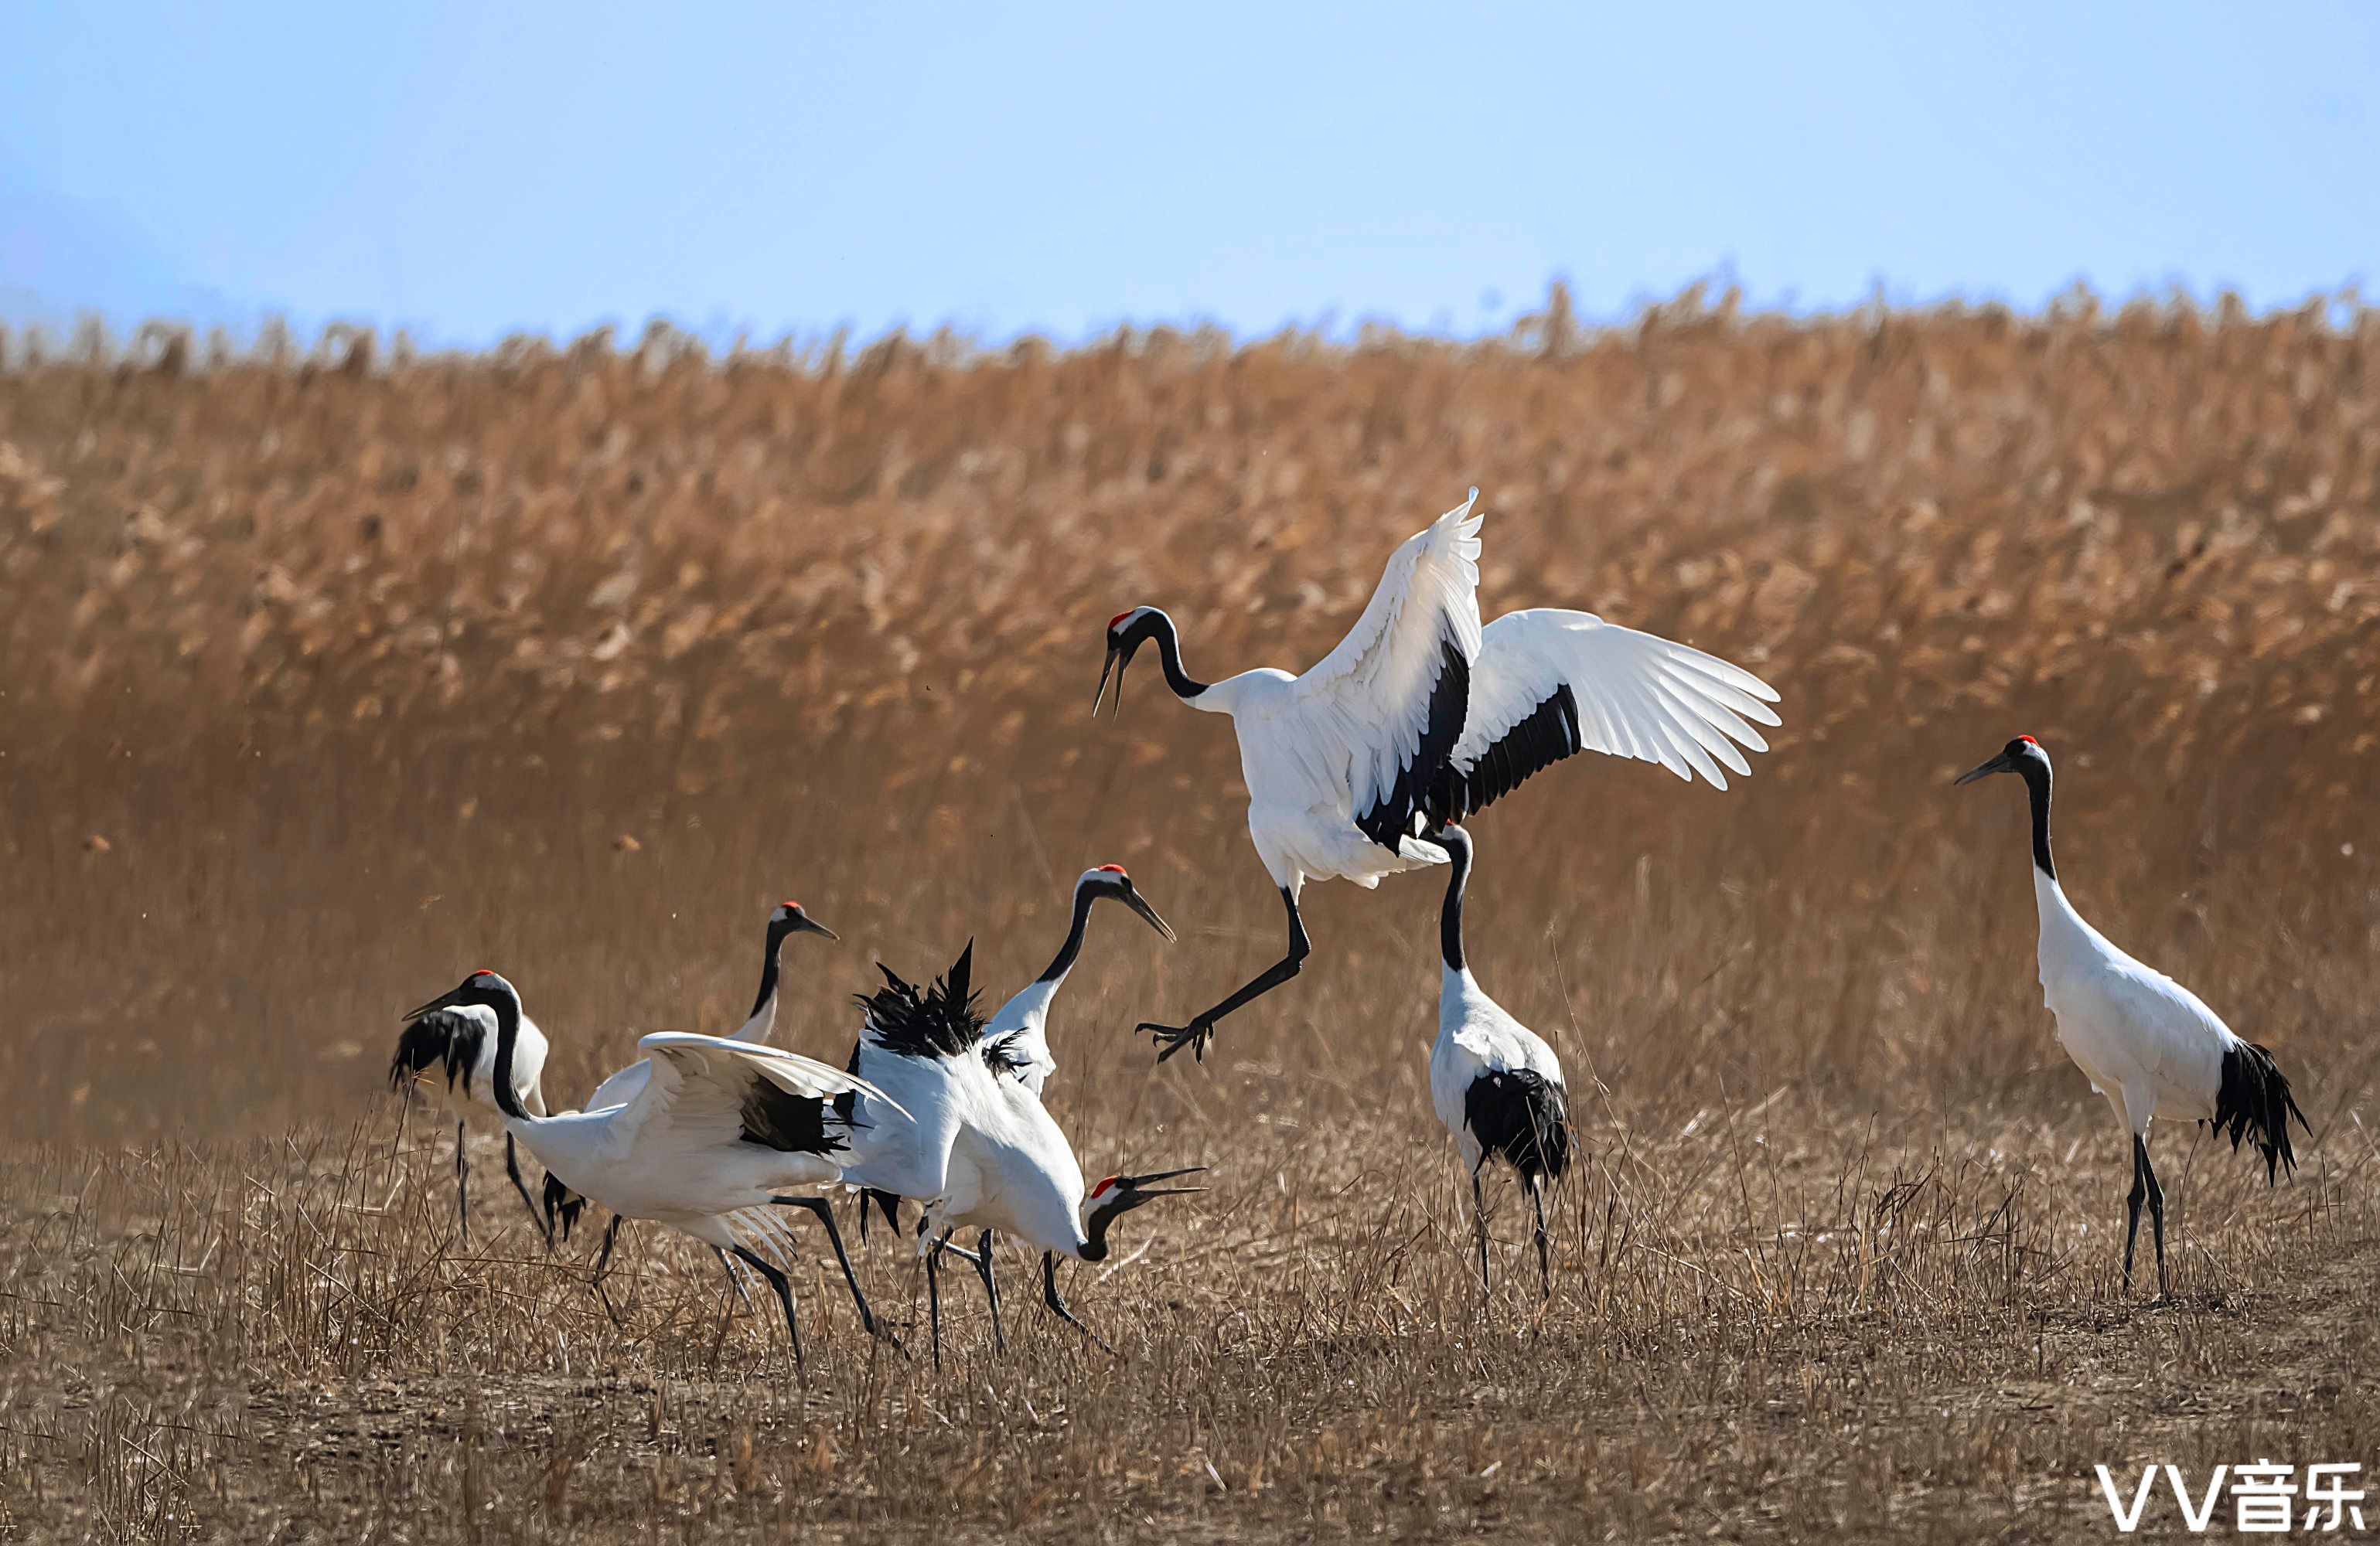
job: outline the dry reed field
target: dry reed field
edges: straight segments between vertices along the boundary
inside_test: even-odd
[[[2265,317],[2152,305],[1755,318],[1692,293],[1621,330],[1577,329],[1560,304],[1489,344],[1137,333],[1072,351],[908,341],[711,356],[673,333],[416,359],[342,335],[310,355],[222,355],[159,332],[118,356],[6,350],[0,378],[0,1540],[489,1540],[1424,1538],[2105,1539],[2095,1464],[2374,1461],[2373,977],[2380,951],[2380,314],[2345,303]],[[1005,1354],[966,1271],[946,1277],[947,1359],[931,1367],[913,1254],[876,1231],[860,1269],[908,1355],[864,1339],[812,1225],[796,1280],[810,1363],[797,1383],[775,1314],[734,1306],[708,1253],[643,1225],[623,1232],[609,1319],[588,1289],[589,1234],[546,1255],[479,1131],[471,1241],[455,1232],[448,1121],[385,1088],[397,1013],[485,963],[511,976],[554,1042],[545,1088],[572,1105],[650,1029],[729,1030],[741,1017],[767,908],[795,896],[843,938],[793,942],[780,1041],[839,1063],[878,959],[912,977],[941,970],[971,936],[994,1003],[1048,959],[1077,871],[1123,863],[1182,939],[1103,913],[1053,1018],[1051,1106],[1091,1173],[1206,1164],[1208,1190],[1130,1215],[1112,1259],[1061,1276],[1116,1360],[1039,1310],[1026,1257],[1004,1256]],[[1353,622],[1392,545],[1480,486],[1483,607],[1579,606],[1737,659],[1781,690],[1784,731],[1726,794],[1609,757],[1564,763],[1477,819],[1470,951],[1480,981],[1563,1056],[1583,1160],[1559,1191],[1552,1300],[1538,1302],[1521,1192],[1493,1188],[1498,1286],[1483,1297],[1468,1261],[1467,1185],[1427,1100],[1439,883],[1428,874],[1305,893],[1317,950],[1303,977],[1224,1023],[1207,1062],[1155,1064],[1135,1020],[1178,1020],[1277,956],[1281,912],[1248,843],[1232,736],[1135,671],[1120,722],[1088,715],[1107,617],[1137,601],[1167,607],[1203,675],[1313,661]],[[2277,1053],[2313,1123],[2292,1183],[2172,1122],[2152,1134],[2171,1200],[2176,1293],[2119,1292],[2125,1145],[2040,1008],[2021,797],[1948,780],[2024,731],[2058,755],[2060,874],[2085,915]]]

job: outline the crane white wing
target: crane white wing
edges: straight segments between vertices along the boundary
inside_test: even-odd
[[[624,1152],[668,1139],[670,1145],[727,1143],[753,1133],[754,1125],[787,1120],[784,1103],[772,1097],[771,1092],[819,1106],[793,1118],[804,1129],[814,1123],[821,1129],[831,1120],[823,1103],[853,1092],[880,1099],[900,1109],[866,1081],[808,1057],[781,1049],[689,1033],[656,1033],[641,1038],[638,1045],[648,1053],[648,1076],[613,1124],[613,1141]]]
[[[617,1070],[604,1080],[589,1096],[584,1108],[592,1111],[626,1104],[642,1089],[650,1075],[650,1059],[641,1059]],[[766,1033],[772,1029],[773,997],[769,1008],[755,1013],[726,1039],[756,1045],[764,1045]]]
[[[1397,548],[1363,614],[1337,647],[1295,681],[1269,721],[1242,730],[1267,739],[1266,771],[1311,806],[1348,801],[1356,826],[1374,840],[1393,851],[1437,779],[1463,725],[1471,686],[1471,662],[1482,646],[1476,595],[1480,517],[1471,513],[1477,493]]]
[[[627,1104],[644,1088],[651,1073],[650,1059],[639,1059],[607,1077],[589,1096],[583,1109],[593,1111]]]
[[[1776,691],[1752,674],[1705,652],[1574,610],[1538,608],[1508,613],[1487,624],[1473,672],[1468,719],[1450,758],[1442,815],[1451,821],[1479,810],[1548,764],[1586,750],[1658,763],[1690,782],[1697,773],[1719,789],[1728,787],[1723,767],[1743,776],[1750,770],[1740,746],[1757,752],[1768,749],[1755,725],[1777,726]]]

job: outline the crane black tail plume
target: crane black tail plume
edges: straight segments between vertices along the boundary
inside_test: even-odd
[[[949,972],[923,992],[880,963],[888,985],[872,993],[856,996],[866,1016],[865,1037],[884,1050],[903,1056],[928,1057],[965,1056],[981,1041],[985,1022],[969,984],[972,942]]]
[[[469,1095],[472,1074],[488,1028],[480,1020],[448,1009],[440,1009],[422,1016],[407,1025],[401,1033],[390,1069],[391,1088],[402,1090],[415,1077],[443,1063],[447,1085],[451,1090],[459,1082],[465,1094]]]
[[[586,1198],[574,1192],[549,1171],[545,1178],[542,1202],[549,1231],[566,1242],[586,1203]]]
[[[2301,1130],[2311,1131],[2294,1098],[2289,1081],[2265,1046],[2242,1042],[2225,1054],[2215,1113],[2210,1124],[2218,1138],[2228,1134],[2235,1153],[2243,1141],[2250,1142],[2267,1161],[2268,1184],[2275,1184],[2279,1168],[2294,1171],[2296,1164],[2287,1126],[2293,1117]]]
[[[1571,1160],[1571,1137],[1563,1086],[1527,1068],[1488,1072],[1475,1080],[1465,1095],[1465,1116],[1473,1134],[1488,1154],[1502,1154],[1525,1179],[1538,1176],[1559,1180]]]

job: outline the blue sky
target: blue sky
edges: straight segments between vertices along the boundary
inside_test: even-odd
[[[1959,294],[2035,306],[2080,277],[2106,293],[2235,286],[2264,306],[2373,277],[2380,224],[2380,6],[2158,5],[1704,7],[1512,6],[567,6],[97,5],[15,5],[0,21],[0,314],[146,316],[365,320],[452,344],[665,315],[713,336],[955,325],[990,339],[1031,329],[1075,339],[1121,322],[1218,320],[1239,332],[1371,319],[1464,334],[1504,325],[1563,274],[1589,315],[1614,317],[1704,275],[1734,277],[1755,302],[1806,309]]]

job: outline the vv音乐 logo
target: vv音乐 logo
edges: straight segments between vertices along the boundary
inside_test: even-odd
[[[2146,1523],[2164,1525],[2175,1516],[2163,1511],[2177,1510],[2180,1522],[2192,1534],[2217,1530],[2240,1533],[2362,1532],[2365,1529],[2360,1478],[2361,1463],[2318,1464],[2299,1467],[2261,1459],[2252,1464],[2216,1466],[2204,1479],[2193,1480],[2173,1464],[2145,1466],[2135,1480],[2119,1480],[2105,1464],[2094,1468],[2118,1530],[2130,1534]]]

